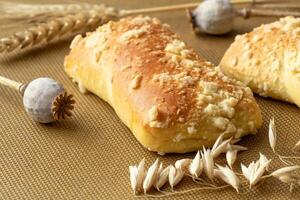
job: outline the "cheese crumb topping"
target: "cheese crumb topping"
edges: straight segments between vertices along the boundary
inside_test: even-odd
[[[155,105],[153,106],[152,106],[150,110],[148,112],[148,118],[150,121],[154,121],[157,120],[158,116],[158,109],[156,105]]]
[[[142,17],[144,16],[138,16],[134,18],[131,20],[132,25],[133,24],[136,25],[141,25],[151,22],[151,18],[148,16]]]
[[[146,32],[146,27],[142,26],[144,27],[142,27],[139,29],[133,29],[126,32],[121,35],[119,39],[120,42],[127,42],[132,38],[137,38],[139,37]]]
[[[218,90],[218,86],[217,84],[213,82],[199,81],[199,85],[202,89],[202,93],[206,95],[210,95],[215,94]]]
[[[187,127],[187,131],[189,134],[193,134],[197,132],[197,130],[194,125]]]
[[[179,40],[173,40],[170,44],[169,42],[165,48],[165,51],[169,53],[177,54],[181,54],[179,53],[186,48],[186,47],[185,43]]]
[[[227,118],[221,117],[215,117],[213,118],[212,119],[213,125],[218,128],[222,130],[225,130],[229,121]]]
[[[141,83],[142,77],[142,76],[143,75],[139,74],[138,75],[137,74],[131,82],[130,87],[131,89],[135,89],[139,88]]]

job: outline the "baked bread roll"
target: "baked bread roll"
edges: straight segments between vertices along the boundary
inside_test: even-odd
[[[249,86],[254,92],[262,96],[274,98],[296,104],[300,106],[300,38],[300,19],[292,17],[285,17],[276,22],[265,25],[255,28],[252,32],[237,36],[234,42],[226,52],[220,63],[221,70],[227,75],[243,82]]]
[[[98,28],[94,33],[88,33],[86,37],[76,36],[71,44],[71,52],[65,59],[65,71],[79,86],[81,90],[85,89],[97,95],[109,103],[123,122],[128,126],[140,143],[151,151],[162,153],[183,153],[201,149],[203,145],[207,147],[211,146],[221,133],[225,133],[225,137],[233,137],[237,138],[250,133],[255,133],[262,123],[261,113],[250,89],[240,82],[230,79],[223,75],[217,67],[201,58],[178,37],[166,24],[162,24],[155,18],[143,17],[139,16],[135,18],[125,18],[117,22],[111,22]]]

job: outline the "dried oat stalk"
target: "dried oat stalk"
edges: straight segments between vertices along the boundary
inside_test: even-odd
[[[95,29],[96,27],[105,23],[118,17],[118,12],[114,8],[103,5],[91,5],[89,6],[85,4],[73,5],[49,5],[44,7],[40,5],[30,6],[21,4],[21,7],[17,8],[21,11],[22,7],[25,10],[11,19],[16,21],[21,20],[22,16],[31,16],[27,23],[30,24],[37,24],[24,31],[18,32],[9,37],[3,38],[0,39],[0,52],[10,52],[18,49],[22,49],[44,43],[48,43],[56,39],[61,39],[75,34],[80,32],[84,32]],[[8,14],[13,11],[13,9],[5,12],[7,14],[1,17],[12,16]],[[26,11],[25,7],[30,10]],[[9,7],[10,3],[5,7]],[[29,13],[31,10],[32,14]]]
[[[166,196],[198,190],[217,189],[223,189],[230,186],[238,192],[245,190],[249,190],[255,187],[260,187],[259,183],[268,178],[273,178],[290,185],[290,191],[292,191],[295,186],[300,186],[300,176],[295,174],[294,172],[300,169],[300,166],[296,165],[283,167],[272,171],[269,168],[272,161],[260,152],[259,155],[259,159],[251,162],[248,166],[240,163],[240,170],[234,169],[233,166],[237,158],[238,151],[247,150],[245,147],[234,144],[236,141],[232,138],[224,140],[223,134],[221,134],[211,149],[202,148],[204,149],[202,151],[198,151],[193,159],[182,159],[175,162],[174,166],[170,165],[163,169],[163,163],[157,159],[147,170],[144,169],[145,159],[142,160],[138,166],[130,166],[130,180],[134,194],[144,193],[144,195],[158,197]],[[188,190],[182,191],[174,191],[174,187],[180,183],[184,176],[189,177],[196,183],[202,186]],[[272,119],[269,126],[269,133],[270,145],[275,155],[279,157],[282,162],[282,160],[282,156],[276,153],[275,149],[277,138],[274,118]],[[225,152],[228,166],[222,166],[215,162],[215,158],[216,158]],[[162,193],[162,188],[168,183],[170,189],[169,192],[163,191],[164,194],[158,195],[153,195],[149,194],[152,188]],[[283,158],[295,158],[293,157],[283,157]]]
[[[289,161],[291,160],[300,159],[300,157],[298,156],[288,156],[282,155],[278,153],[275,150],[275,148],[277,140],[277,134],[276,132],[275,121],[273,117],[270,121],[269,126],[269,140],[270,146],[274,153],[284,164],[289,165],[293,165],[293,162]],[[293,149],[297,149],[300,144],[300,141],[298,141],[295,145]]]

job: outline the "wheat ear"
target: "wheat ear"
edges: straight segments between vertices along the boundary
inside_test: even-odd
[[[94,28],[118,17],[118,14],[114,8],[108,7],[104,5],[99,5],[93,9],[89,11],[82,11],[77,14],[68,13],[63,16],[55,18],[40,24],[41,25],[34,26],[24,31],[18,32],[9,37],[3,38],[0,39],[0,52],[10,52],[17,49],[23,49],[27,47],[40,44],[43,42],[48,42],[53,40],[62,38],[64,36],[69,36],[79,32],[83,32],[94,29]]]

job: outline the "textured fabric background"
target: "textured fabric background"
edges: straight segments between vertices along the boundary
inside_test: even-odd
[[[0,55],[0,74],[22,82],[27,82],[41,76],[49,76],[63,83],[69,92],[73,93],[77,102],[75,114],[71,119],[48,125],[42,125],[34,122],[28,118],[22,106],[22,101],[20,95],[10,89],[0,86],[0,199],[133,199],[129,181],[128,165],[137,163],[145,156],[148,165],[159,157],[165,164],[172,163],[177,159],[195,156],[194,153],[183,155],[172,155],[160,156],[145,149],[140,145],[128,129],[119,119],[111,107],[93,94],[82,95],[63,71],[63,63],[64,57],[69,51],[69,41],[63,41],[46,47],[10,55]],[[274,159],[271,167],[275,169],[281,165],[272,152],[268,144],[267,127],[270,117],[275,116],[278,129],[278,152],[282,154],[292,154],[291,149],[300,138],[300,109],[293,105],[269,99],[257,97],[263,113],[264,125],[257,136],[245,138],[240,144],[249,147],[249,151],[244,152],[239,155],[239,160],[247,164],[258,157],[259,151]],[[234,33],[221,37],[202,35],[197,36],[192,33],[184,11],[169,13],[151,14],[172,26],[174,30],[180,34],[184,40],[206,58],[217,65],[224,52],[228,47],[236,34],[248,31],[260,24],[276,20],[271,18],[265,19],[258,18],[247,20],[237,19]],[[275,180],[268,180],[259,188],[253,191],[241,194],[237,194],[231,189],[212,191],[200,191],[169,197],[173,199],[284,199],[300,199],[300,190],[296,189],[293,194],[288,192],[289,187]],[[135,0],[126,1],[108,0],[102,2],[120,8],[134,8],[173,4],[186,2],[183,0],[149,0],[145,1]],[[198,187],[187,178],[177,186],[175,190],[183,190]],[[9,34],[10,30],[1,28],[0,32],[1,36]],[[51,2],[56,3],[61,1],[22,1],[25,2]]]

